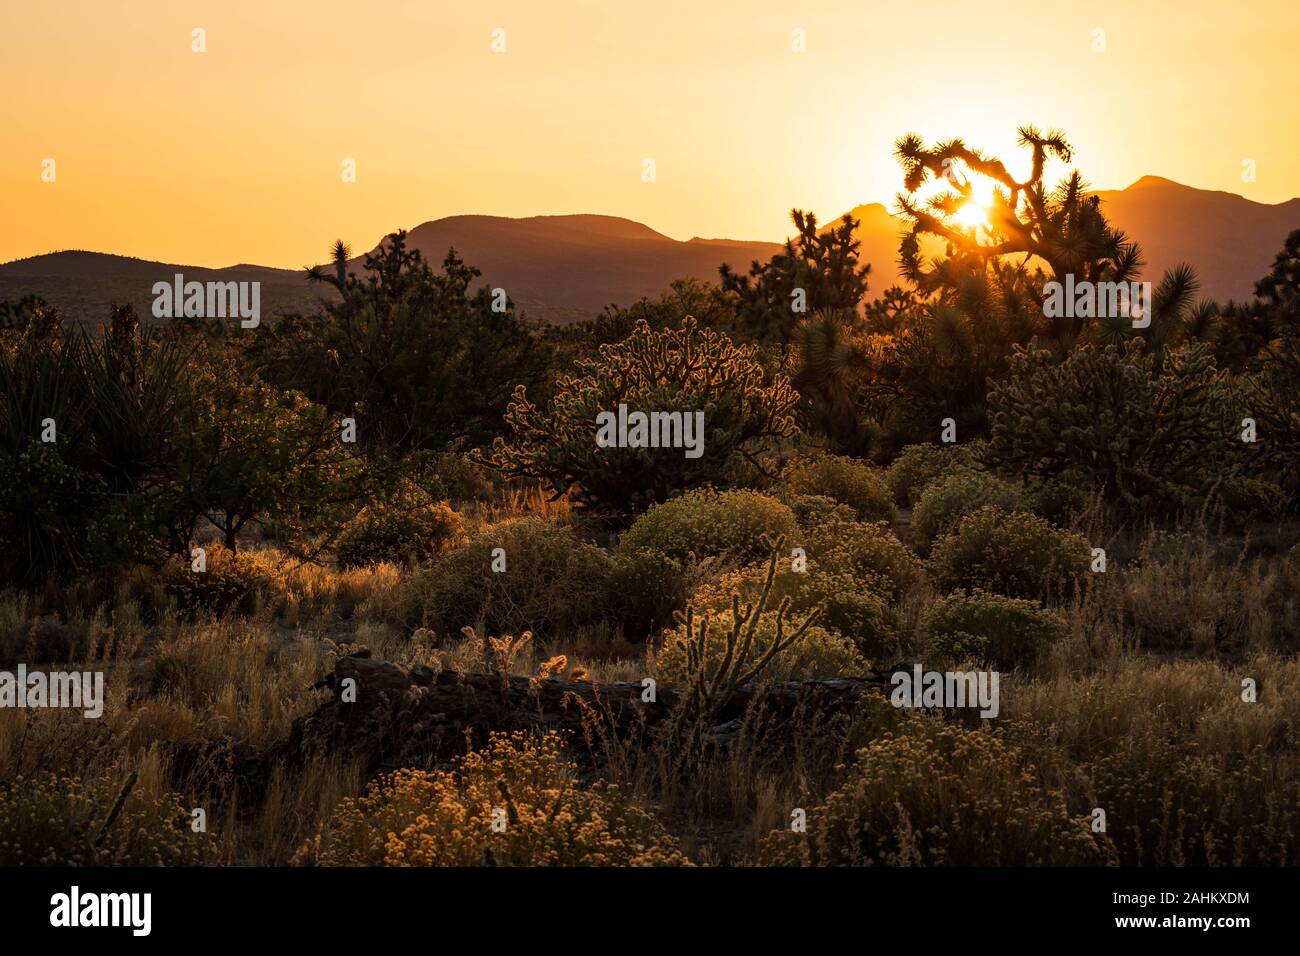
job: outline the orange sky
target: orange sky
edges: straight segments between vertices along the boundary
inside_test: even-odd
[[[211,267],[247,262],[295,268],[322,259],[334,237],[367,249],[388,231],[447,215],[597,212],[634,218],[674,237],[782,238],[793,205],[830,217],[864,202],[890,202],[901,181],[890,148],[900,133],[953,137],[1006,156],[1022,122],[1065,129],[1086,177],[1098,188],[1120,188],[1149,173],[1270,203],[1300,195],[1300,117],[1292,97],[1300,24],[1294,0],[1066,3],[1059,0],[877,3],[860,0],[780,0],[425,2],[78,0],[0,6],[0,261],[70,247]],[[341,182],[343,159],[356,160],[357,182]],[[191,51],[194,27],[206,30],[206,53]],[[1255,159],[1256,182],[1242,182],[1242,160]],[[806,53],[791,50],[794,29],[806,31]],[[493,29],[505,30],[505,52],[492,52]],[[43,160],[54,159],[56,180],[42,183]],[[655,160],[656,182],[642,181],[645,158]],[[1105,30],[1105,52],[1093,52],[1095,29]]]

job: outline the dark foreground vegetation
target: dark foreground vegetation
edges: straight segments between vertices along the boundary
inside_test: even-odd
[[[1061,137],[1023,130],[1036,172],[1023,184],[961,143],[899,142],[913,232],[900,245],[908,285],[872,297],[848,220],[828,230],[796,212],[797,234],[777,258],[567,327],[539,329],[497,301],[453,251],[436,270],[395,235],[352,276],[345,246],[309,276],[339,293],[315,311],[246,330],[223,320],[146,325],[124,304],[94,333],[72,328],[33,298],[0,337],[0,669],[104,671],[108,694],[101,719],[61,709],[0,709],[0,864],[629,865],[1295,864],[1300,853],[1300,230],[1290,235],[1248,303],[1201,302],[1189,267],[1157,278],[1148,328],[1123,318],[1047,318],[1044,285],[1067,274],[1105,283],[1139,278],[1141,252],[1111,227],[1079,176],[1045,187],[1043,160],[1070,155]],[[888,674],[911,666],[1001,673],[998,716],[892,707]],[[594,422],[617,408],[704,415],[704,449],[599,447]],[[969,183],[925,193],[956,161],[1000,187],[984,235],[957,223]],[[939,260],[919,254],[925,237],[947,243]]]

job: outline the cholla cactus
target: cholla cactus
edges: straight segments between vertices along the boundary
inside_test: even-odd
[[[757,601],[742,608],[738,594],[732,597],[732,627],[724,634],[725,646],[722,659],[715,668],[708,650],[712,616],[708,614],[699,622],[691,606],[679,613],[678,620],[685,630],[688,674],[680,705],[669,727],[668,740],[676,747],[678,762],[689,761],[700,754],[706,732],[716,723],[716,718],[737,690],[763,673],[776,657],[797,645],[821,615],[824,606],[818,604],[793,631],[787,628],[792,599],[783,597],[776,611],[776,635],[769,645],[761,651],[755,649],[755,635],[768,604],[784,539],[779,537],[774,543],[764,583]]]
[[[991,456],[1006,469],[1038,478],[1064,477],[1080,480],[1090,489],[1099,488],[1130,510],[1181,506],[1232,474],[1240,449],[1233,423],[1241,421],[1234,398],[1206,345],[1195,345],[1167,352],[1160,363],[1135,343],[1124,349],[1080,347],[1058,364],[1044,351],[1019,353],[1012,359],[1010,376],[995,386],[989,396],[992,419]]]
[[[578,361],[576,375],[560,377],[549,409],[531,404],[524,386],[517,388],[504,420],[514,437],[497,440],[485,461],[509,476],[543,480],[558,495],[573,491],[577,505],[608,511],[636,511],[688,488],[723,480],[735,456],[747,454],[764,438],[787,435],[794,430],[793,409],[798,398],[784,374],[769,375],[761,365],[756,345],[735,345],[727,335],[701,326],[688,315],[679,328],[657,331],[641,320],[624,341],[601,346],[599,356]],[[680,448],[599,447],[596,440],[598,414],[616,412],[622,403],[629,411],[703,413],[704,441],[701,455],[688,458]]]

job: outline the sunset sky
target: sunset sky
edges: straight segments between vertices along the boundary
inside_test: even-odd
[[[891,202],[902,180],[891,154],[894,139],[910,130],[932,139],[955,137],[1009,159],[1020,123],[1064,129],[1085,175],[1098,188],[1122,188],[1147,173],[1272,204],[1300,195],[1300,118],[1293,99],[1300,21],[1294,1],[1093,2],[887,3],[858,0],[665,0],[661,2],[311,2],[48,1],[0,8],[0,261],[75,247],[209,267],[245,262],[296,268],[321,259],[336,236],[365,249],[391,230],[454,214],[526,215],[595,212],[637,219],[672,237],[782,238],[794,205],[831,217],[865,202]],[[206,30],[206,53],[191,51],[195,27]],[[42,183],[42,161],[55,159],[56,181]],[[791,50],[794,29],[806,31],[806,53]],[[1257,180],[1242,182],[1245,158],[1256,160]],[[356,183],[340,179],[346,158],[356,162]],[[496,27],[505,30],[505,52],[491,50]],[[641,178],[645,158],[655,161],[656,182]],[[1093,52],[1096,29],[1105,30],[1105,52]]]

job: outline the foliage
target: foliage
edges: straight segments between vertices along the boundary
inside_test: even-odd
[[[928,566],[936,586],[945,591],[957,588],[981,588],[1008,596],[1046,600],[1060,589],[1077,583],[1081,575],[1088,572],[1091,562],[1091,546],[1082,535],[1058,529],[1039,517],[1023,512],[1005,513],[994,507],[986,506],[961,519],[954,532],[939,539],[932,550]]]
[[[408,621],[443,635],[454,635],[468,625],[493,636],[531,631],[539,635],[560,633],[600,619],[607,613],[591,595],[606,593],[612,561],[602,549],[578,540],[570,530],[534,516],[495,525],[474,535],[464,546],[448,551],[414,572],[406,584],[404,602]],[[493,570],[498,547],[503,554],[505,571]]]
[[[963,469],[952,471],[928,484],[915,505],[912,517],[913,539],[919,550],[926,552],[937,538],[951,531],[963,517],[984,506],[992,506],[1004,511],[1014,510],[1018,504],[1021,492],[1015,486],[989,473]]]
[[[246,349],[254,368],[279,387],[299,391],[337,415],[356,418],[358,443],[402,451],[443,450],[453,443],[476,445],[497,434],[514,385],[538,382],[542,355],[509,301],[503,310],[494,308],[493,291],[485,287],[470,292],[480,273],[450,250],[436,273],[417,250],[408,249],[404,230],[388,236],[372,254],[365,255],[360,274],[353,272],[346,245],[336,242],[332,264],[309,269],[307,277],[331,287],[339,295],[313,316],[293,316],[259,326]]]
[[[1008,597],[976,588],[970,592],[958,590],[938,600],[927,612],[924,626],[930,648],[945,661],[954,664],[976,661],[1007,670],[1031,665],[1043,650],[1064,635],[1064,622],[1059,614],[1045,609],[1035,601]]]
[[[902,504],[915,505],[921,494],[931,482],[958,469],[979,467],[988,445],[982,439],[969,442],[948,445],[932,444],[916,444],[906,446],[885,471],[885,480],[896,500]]]
[[[793,536],[797,526],[791,509],[778,500],[754,491],[740,489],[721,491],[706,488],[697,490],[654,506],[636,520],[620,539],[620,548],[624,550],[654,550],[675,558],[717,556],[739,561],[747,561],[768,553],[767,537]]]
[[[541,479],[558,495],[571,493],[579,506],[629,514],[688,489],[721,479],[734,457],[749,456],[762,440],[791,433],[794,396],[784,375],[769,378],[757,358],[756,346],[735,346],[726,335],[702,327],[689,315],[678,328],[656,331],[641,321],[621,343],[600,346],[598,357],[578,360],[576,374],[560,376],[549,408],[543,410],[529,402],[526,387],[518,389],[505,415],[511,438],[497,440],[486,460],[511,477]],[[630,412],[678,413],[691,419],[682,428],[702,419],[701,454],[690,458],[683,447],[602,447],[596,443],[598,414],[618,414],[621,404]]]
[[[1063,794],[1046,786],[1025,753],[987,730],[968,730],[921,718],[903,734],[887,733],[860,751],[843,784],[808,815],[808,833],[773,832],[764,844],[764,862],[770,865],[809,865],[838,866],[1095,865],[1104,861],[1103,851],[1090,832],[1087,818],[1070,816]]]
[[[790,213],[798,235],[786,241],[783,251],[764,264],[753,262],[747,275],[741,275],[725,263],[720,269],[722,293],[736,311],[739,334],[752,340],[785,344],[791,342],[803,311],[795,310],[799,304],[809,313],[841,310],[854,311],[865,294],[870,265],[858,265],[859,241],[853,237],[859,222],[846,214],[836,226],[819,231],[815,215],[795,209]]]
[[[918,586],[924,577],[921,561],[882,523],[873,524],[858,522],[843,523],[829,522],[814,529],[808,536],[808,552],[824,569],[848,573],[863,579],[876,579],[886,582],[887,592],[891,600],[900,598]]]
[[[251,615],[277,590],[277,581],[264,565],[251,555],[234,553],[219,544],[205,548],[205,571],[194,571],[190,557],[173,557],[164,565],[162,578],[165,592],[175,599],[179,610],[186,615],[209,613],[220,615],[231,613]]]
[[[466,754],[451,771],[398,770],[373,782],[363,797],[344,799],[314,838],[299,850],[298,864],[329,866],[673,866],[690,864],[653,816],[633,805],[618,789],[608,784],[580,785],[578,768],[564,755],[559,736],[551,732],[537,739],[517,734],[493,734],[486,748]],[[505,829],[494,830],[494,815],[504,815]]]
[[[1045,351],[1023,352],[1014,357],[1008,378],[996,384],[988,397],[993,416],[990,456],[1001,468],[1039,478],[1070,477],[1134,512],[1176,508],[1194,503],[1241,463],[1240,409],[1205,345],[1170,351],[1161,363],[1135,343],[1126,349],[1081,347],[1057,364]]]
[[[877,576],[860,577],[844,571],[827,570],[811,559],[801,572],[784,566],[773,577],[769,599],[778,602],[788,597],[792,613],[804,615],[821,606],[818,626],[847,638],[867,658],[878,661],[900,651],[898,625],[888,600],[890,582]],[[743,569],[723,575],[718,581],[698,588],[690,598],[689,605],[699,613],[711,612],[718,616],[731,609],[731,595],[738,595],[742,603],[751,603],[757,600],[766,581],[766,566],[751,565]]]
[[[27,779],[21,775],[0,786],[0,866],[102,867],[107,866],[192,866],[211,861],[215,851],[210,837],[192,832],[190,815],[175,794],[160,799],[134,788],[133,777],[123,787],[103,778],[88,782],[52,773],[43,773]]]
[[[343,529],[336,542],[336,554],[340,568],[358,567],[379,562],[410,563],[427,560],[459,542],[465,536],[464,521],[446,502],[432,502],[416,488],[408,484],[387,500],[375,500],[365,506]]]
[[[798,460],[782,474],[782,483],[790,494],[824,496],[852,507],[858,518],[865,521],[892,520],[894,513],[890,492],[878,470],[865,462],[845,457],[829,455],[823,457]]]

